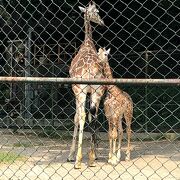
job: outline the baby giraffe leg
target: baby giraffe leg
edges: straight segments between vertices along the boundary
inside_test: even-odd
[[[116,125],[112,125],[114,126],[112,132],[112,149],[113,147],[112,152],[112,156],[109,162],[110,163],[113,165],[116,165],[117,163],[116,148],[117,134],[117,126]]]
[[[126,128],[127,134],[127,139],[128,137],[127,142],[127,147],[126,156],[125,160],[128,161],[130,160],[131,146],[130,142],[131,138],[131,124],[133,112],[132,103],[130,107],[129,105],[129,107],[124,115],[126,122],[127,130]]]
[[[111,160],[113,155],[112,142],[112,126],[110,122],[109,124],[109,149],[110,147],[109,152],[109,156],[108,163],[111,163]]]
[[[123,136],[122,120],[122,117],[121,117],[119,122],[118,125],[118,139],[119,139],[117,152],[117,156],[118,162],[120,162],[121,154],[121,147]]]
[[[128,161],[130,160],[130,155],[131,151],[130,142],[131,135],[131,131],[130,127],[127,127],[127,132],[128,142],[127,147],[126,156],[125,160]]]

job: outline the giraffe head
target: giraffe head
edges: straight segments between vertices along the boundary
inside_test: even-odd
[[[103,26],[104,24],[104,22],[99,15],[99,11],[96,7],[96,6],[95,2],[91,3],[93,4],[89,3],[89,6],[85,8],[84,7],[80,7],[79,5],[79,10],[80,8],[81,12],[84,12],[86,17],[88,21],[91,21],[98,24]]]
[[[102,48],[99,48],[98,52],[98,56],[101,62],[101,63],[105,63],[108,62],[108,56],[110,52],[110,47],[107,51],[105,48],[106,47]]]

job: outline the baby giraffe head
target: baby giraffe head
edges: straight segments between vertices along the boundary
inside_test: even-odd
[[[99,11],[96,7],[96,6],[95,2],[91,2],[93,3],[89,3],[89,6],[85,8],[80,6],[79,5],[79,10],[80,8],[81,12],[84,12],[86,17],[88,21],[91,21],[98,24],[103,26],[104,24],[104,22],[99,15]]]
[[[105,63],[108,62],[108,56],[110,52],[110,47],[107,51],[105,48],[106,47],[102,48],[99,48],[98,52],[98,56],[101,62],[101,63]]]

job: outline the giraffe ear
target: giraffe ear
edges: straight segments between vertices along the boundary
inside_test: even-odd
[[[92,3],[95,7],[96,5],[96,4],[93,0]]]
[[[111,48],[110,47],[107,51],[106,49],[106,53],[109,54],[110,54],[110,52]]]
[[[86,10],[86,8],[79,6],[78,6],[81,11],[81,12],[85,12]]]
[[[99,48],[97,53],[99,56],[101,49],[101,48]]]
[[[88,9],[89,11],[93,11],[91,10],[96,9],[96,5],[93,3],[91,4],[90,2]]]

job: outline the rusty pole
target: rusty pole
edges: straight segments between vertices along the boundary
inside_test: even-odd
[[[102,84],[106,85],[111,84],[127,84],[144,85],[144,84],[151,85],[180,85],[180,79],[134,79],[136,78],[132,79],[117,78],[111,79],[91,79],[73,78],[69,78],[51,77],[10,77],[0,76],[0,82],[17,82],[36,83],[50,83],[75,84]]]

